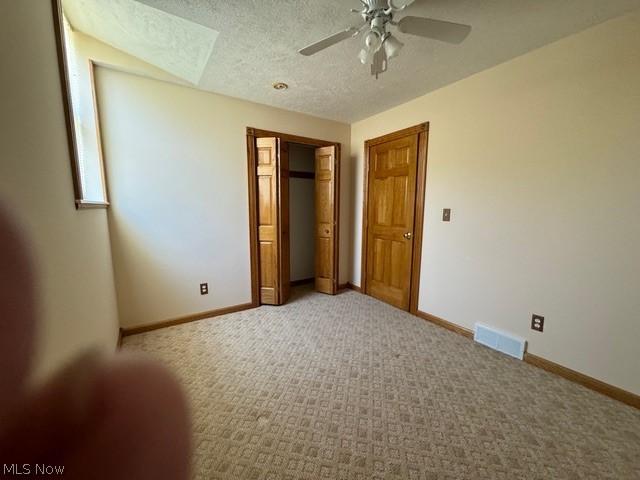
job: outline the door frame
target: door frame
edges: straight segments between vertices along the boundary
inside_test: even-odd
[[[411,127],[365,141],[364,146],[364,180],[362,218],[361,275],[360,289],[362,293],[366,294],[368,226],[369,174],[370,148],[377,145],[412,135],[418,135],[418,150],[416,184],[414,223],[413,231],[414,235],[414,241],[411,270],[409,312],[417,315],[421,264],[425,205],[427,159],[429,128],[429,121]]]
[[[340,204],[340,156],[341,144],[339,143],[266,130],[251,127],[247,127],[246,132],[249,216],[250,257],[251,275],[251,302],[254,308],[260,306],[259,283],[259,256],[258,233],[257,203],[256,146],[256,138],[265,137],[275,137],[280,138],[282,142],[302,144],[317,147],[335,146],[336,152],[336,171],[335,214],[337,219],[335,229],[335,247],[334,269],[336,281],[339,285],[339,274]],[[280,230],[280,224],[277,229]]]

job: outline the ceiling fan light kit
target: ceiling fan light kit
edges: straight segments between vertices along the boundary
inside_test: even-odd
[[[403,11],[415,1],[411,0],[398,7],[393,0],[360,0],[363,6],[362,10],[352,9],[351,11],[360,15],[365,22],[359,27],[351,27],[312,44],[300,50],[299,53],[306,56],[312,55],[344,40],[357,36],[366,31],[364,46],[358,54],[359,61],[366,65],[371,65],[371,74],[377,79],[379,75],[387,70],[389,59],[398,56],[404,44],[388,31],[389,26],[396,26],[400,32],[456,44],[460,43],[470,34],[471,26],[422,17],[406,16],[398,21],[394,21],[394,14]]]

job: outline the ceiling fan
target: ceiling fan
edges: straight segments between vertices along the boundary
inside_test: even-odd
[[[404,44],[391,34],[388,30],[388,26],[395,26],[400,32],[451,43],[458,44],[465,40],[471,30],[471,26],[423,17],[405,16],[398,21],[394,21],[394,14],[404,10],[416,0],[410,0],[402,6],[396,6],[393,0],[359,0],[364,5],[361,10],[351,9],[351,12],[360,14],[365,21],[360,27],[352,27],[332,35],[299,50],[300,55],[310,56],[346,39],[357,36],[367,30],[364,47],[357,56],[364,65],[371,64],[371,72],[376,78],[387,70],[388,60],[398,55]]]

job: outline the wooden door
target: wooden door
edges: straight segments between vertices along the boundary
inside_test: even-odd
[[[318,292],[330,294],[336,294],[338,290],[338,215],[339,202],[338,195],[339,161],[337,157],[339,153],[337,146],[328,146],[315,149],[315,208],[316,212],[315,255],[315,287]]]
[[[279,274],[280,295],[278,305],[286,304],[290,296],[290,217],[289,194],[289,166],[288,143],[278,139],[279,151],[279,190],[278,201],[280,225],[279,233],[280,261],[278,274]]]
[[[265,304],[278,305],[285,303],[289,294],[289,232],[288,209],[289,192],[288,187],[288,158],[286,144],[274,137],[256,139],[257,197],[257,204],[258,240],[260,303]]]
[[[381,300],[405,310],[409,310],[411,289],[411,269],[414,246],[414,234],[418,146],[418,133],[369,147],[368,202],[366,268],[366,293]]]

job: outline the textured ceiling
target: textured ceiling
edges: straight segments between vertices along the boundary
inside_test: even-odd
[[[145,5],[134,0],[63,0],[65,15],[74,29],[90,35],[99,40],[160,68],[197,86],[208,64],[218,32],[199,24]]]
[[[397,37],[406,44],[400,56],[391,60],[389,70],[376,81],[367,68],[359,63],[357,56],[362,38],[347,40],[311,57],[304,57],[296,53],[298,49],[337,31],[359,23],[360,18],[348,10],[361,4],[358,0],[137,0],[145,4],[216,30],[220,33],[199,84],[200,88],[231,96],[340,121],[351,122],[370,116],[601,22],[640,7],[639,0],[418,0],[403,14],[425,16],[472,25],[474,30],[462,45],[456,46],[399,33]],[[270,86],[277,81],[287,82],[290,87],[288,91],[276,91]]]

